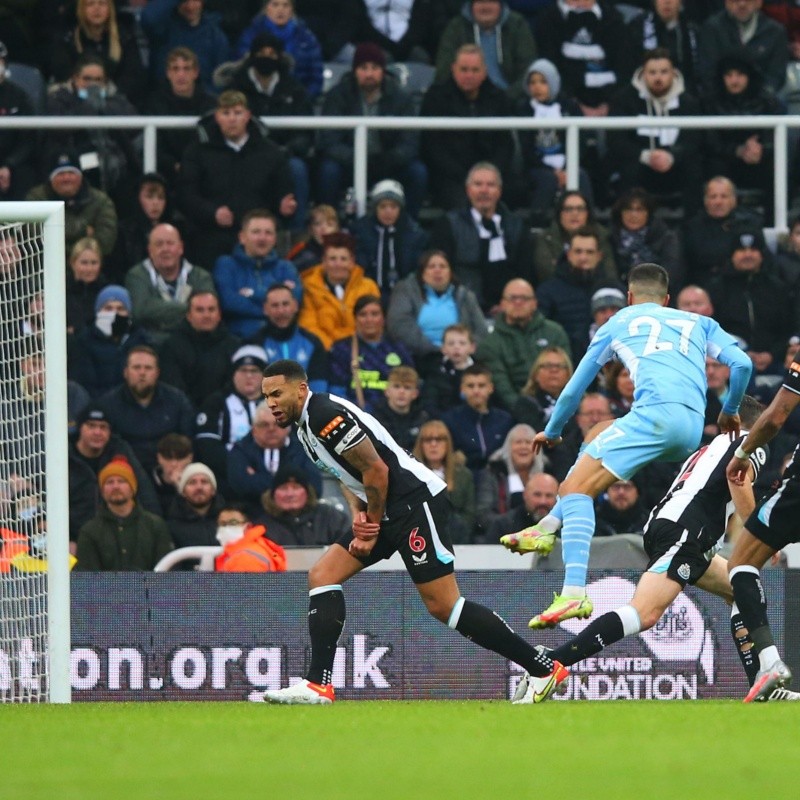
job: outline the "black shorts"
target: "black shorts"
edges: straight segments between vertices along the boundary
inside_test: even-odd
[[[399,511],[395,511],[390,520],[382,523],[377,542],[369,556],[359,559],[367,566],[391,557],[395,552],[399,552],[414,583],[421,584],[454,573],[453,548],[450,531],[452,508],[446,489],[434,496],[429,495]],[[351,531],[336,542],[347,549],[353,537]]]
[[[676,523],[665,519],[654,519],[648,526],[644,536],[644,548],[650,560],[646,571],[658,574],[666,573],[668,577],[684,587],[688,584],[694,585],[708,569],[713,553],[709,544],[696,534],[691,533]]]
[[[796,480],[787,480],[775,492],[761,500],[745,524],[746,530],[776,551],[783,549],[786,545],[800,541],[800,486]]]

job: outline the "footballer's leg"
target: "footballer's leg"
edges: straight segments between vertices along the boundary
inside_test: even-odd
[[[346,612],[342,584],[366,566],[338,543],[331,546],[309,571],[309,598],[308,625],[311,644],[311,663],[305,678],[297,684],[278,690],[270,690],[264,693],[264,702],[280,704],[330,704],[335,698],[332,682],[332,672],[337,643],[345,622]]]

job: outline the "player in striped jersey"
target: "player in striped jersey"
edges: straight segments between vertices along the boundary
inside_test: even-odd
[[[312,646],[311,663],[305,678],[294,686],[265,692],[264,701],[285,704],[322,704],[334,701],[332,674],[336,645],[346,620],[342,583],[368,566],[399,552],[430,614],[471,640],[525,668],[524,690],[515,697],[514,702],[542,702],[568,675],[568,671],[519,637],[495,611],[461,597],[454,575],[454,558],[449,529],[451,509],[444,481],[400,447],[379,421],[342,397],[309,391],[307,375],[296,361],[280,360],[266,367],[261,387],[267,403],[280,427],[296,424],[299,439],[308,457],[322,470],[336,477],[342,484],[353,514],[352,530],[330,547],[309,572],[309,632]]]
[[[758,651],[759,672],[744,702],[760,700],[780,694],[776,689],[786,686],[791,680],[791,672],[780,657],[768,623],[766,597],[761,583],[759,570],[769,558],[788,544],[800,541],[800,444],[784,471],[782,481],[775,491],[761,500],[759,505],[747,520],[729,561],[730,579],[742,618]],[[739,486],[746,480],[747,464],[751,453],[771,440],[800,402],[800,360],[796,357],[789,367],[784,382],[770,405],[753,426],[749,434],[733,455],[727,469],[728,479]]]
[[[742,434],[733,441],[728,434],[720,434],[708,445],[699,449],[686,460],[666,495],[652,510],[645,528],[644,545],[650,561],[629,604],[601,616],[592,622],[577,636],[549,653],[552,658],[568,666],[596,654],[612,643],[653,627],[687,584],[696,585],[731,602],[733,594],[727,575],[727,562],[716,553],[727,529],[748,517],[755,507],[752,484],[767,456],[762,448],[755,449],[749,458],[742,483],[736,485],[727,479],[726,468],[735,450],[744,439]],[[753,682],[757,669],[752,645],[734,604],[731,621],[732,632],[749,681]],[[742,424],[746,429],[755,422],[763,407],[753,398],[745,395],[740,410]]]

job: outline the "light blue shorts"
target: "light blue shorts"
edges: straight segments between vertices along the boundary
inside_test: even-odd
[[[684,461],[699,445],[704,423],[704,415],[683,405],[673,403],[650,406],[632,410],[608,427],[586,446],[584,453],[601,461],[604,467],[619,479],[627,480],[633,477],[640,468],[654,461]]]

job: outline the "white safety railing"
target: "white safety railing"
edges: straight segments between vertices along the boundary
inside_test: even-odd
[[[774,133],[774,173],[775,229],[785,229],[787,221],[788,189],[788,129],[800,127],[800,115],[780,116],[744,116],[732,117],[710,116],[676,117],[576,117],[541,120],[525,117],[458,118],[444,117],[263,117],[263,121],[268,127],[286,129],[352,129],[354,134],[354,166],[353,183],[360,212],[365,209],[368,194],[367,179],[367,132],[372,129],[439,130],[522,130],[553,129],[566,130],[567,187],[577,188],[580,163],[579,135],[581,131],[635,129],[645,124],[662,128],[699,129],[772,129]],[[14,117],[0,118],[0,129],[25,129],[52,130],[95,127],[107,129],[131,129],[143,131],[143,163],[145,171],[155,171],[157,152],[157,130],[162,129],[194,128],[197,120],[192,117],[83,117]]]

